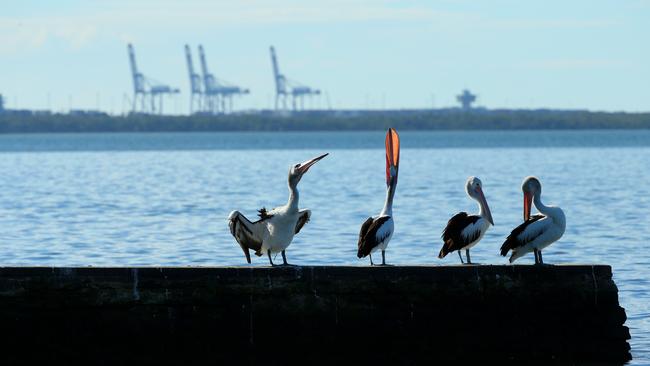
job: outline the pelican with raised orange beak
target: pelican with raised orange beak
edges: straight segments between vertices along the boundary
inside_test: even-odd
[[[244,252],[247,262],[251,263],[250,252],[251,248],[257,256],[267,255],[271,266],[274,265],[271,254],[282,253],[283,265],[288,265],[286,258],[285,250],[291,243],[293,238],[310,219],[311,211],[306,209],[300,210],[298,206],[299,200],[299,194],[297,186],[304,174],[317,162],[329,154],[324,154],[317,157],[290,167],[288,176],[289,196],[287,204],[268,211],[263,207],[259,212],[259,220],[252,222],[238,211],[231,212],[228,218],[229,227],[232,234]]]
[[[392,208],[398,177],[400,149],[400,143],[398,133],[391,127],[387,133],[385,141],[386,157],[386,177],[387,191],[384,206],[379,215],[370,217],[363,223],[359,234],[357,258],[370,257],[370,264],[374,265],[371,254],[381,249],[382,259],[382,265],[386,265],[385,256],[385,251],[392,237],[394,230],[394,221],[392,215]]]
[[[468,215],[467,212],[461,212],[453,216],[448,222],[442,234],[443,246],[439,253],[438,258],[442,259],[449,253],[457,250],[462,264],[464,262],[460,251],[465,250],[467,264],[471,264],[470,253],[470,249],[478,243],[483,237],[489,227],[494,224],[491,213],[482,189],[482,183],[480,179],[472,176],[468,178],[465,186],[468,196],[478,202],[479,206],[479,215]]]
[[[534,252],[535,256],[535,264],[543,264],[542,254],[542,250],[562,237],[565,231],[566,221],[564,213],[559,207],[553,206],[546,206],[541,201],[541,193],[542,187],[540,182],[536,177],[530,176],[525,178],[522,184],[522,189],[524,196],[523,210],[524,216],[524,222],[513,230],[501,247],[501,255],[506,256],[509,251],[512,251],[509,261],[510,263],[530,252]],[[531,210],[533,203],[540,214],[531,216]]]

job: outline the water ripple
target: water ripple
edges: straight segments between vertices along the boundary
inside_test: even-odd
[[[79,135],[52,139],[72,139],[59,145],[41,136],[40,145],[27,148],[30,136],[0,136],[0,170],[0,219],[4,242],[0,257],[0,265],[91,266],[165,265],[176,266],[242,265],[245,259],[227,229],[226,216],[235,208],[252,218],[261,206],[271,208],[287,201],[287,167],[331,148],[331,155],[313,167],[301,182],[301,206],[313,209],[312,220],[297,237],[288,251],[289,262],[300,264],[364,264],[368,261],[356,259],[356,241],[360,224],[382,207],[385,191],[382,133],[308,135],[311,145],[300,145],[302,150],[288,149],[287,134],[264,135],[256,149],[244,147],[251,135],[230,135],[223,147],[216,135],[112,135],[112,142],[90,143],[102,137],[86,136],[85,152],[75,142]],[[404,133],[399,182],[394,210],[397,229],[386,256],[394,264],[456,264],[455,255],[439,260],[435,257],[440,247],[440,232],[452,214],[461,210],[473,212],[477,206],[466,198],[462,185],[468,175],[480,175],[496,224],[473,251],[473,259],[481,263],[508,263],[497,252],[506,235],[522,218],[520,182],[525,175],[537,174],[544,184],[544,201],[564,207],[568,225],[565,237],[546,251],[545,260],[554,263],[611,263],[631,330],[634,364],[650,363],[650,227],[646,218],[650,208],[650,170],[650,134],[646,131],[608,135],[598,132],[545,133],[547,146],[526,147],[497,139],[531,141],[537,132],[521,132],[504,135],[489,133],[484,141],[469,133]],[[253,266],[266,265],[266,258],[254,258]],[[131,151],[120,151],[125,145],[139,147]],[[532,263],[531,256],[521,259],[521,263]],[[549,143],[555,135],[561,143]]]

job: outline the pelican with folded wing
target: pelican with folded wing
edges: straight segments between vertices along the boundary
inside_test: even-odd
[[[382,256],[382,265],[386,265],[385,258],[385,251],[392,237],[394,230],[394,223],[392,211],[393,201],[395,193],[398,175],[400,148],[400,143],[398,133],[391,127],[387,133],[385,142],[386,154],[386,179],[387,191],[384,206],[379,215],[369,217],[362,225],[359,235],[357,257],[362,258],[369,256],[371,265],[374,265],[372,258],[372,254],[380,249]]]
[[[467,261],[466,264],[471,264],[470,249],[478,243],[483,238],[489,227],[494,224],[490,210],[483,192],[481,179],[473,176],[468,178],[465,185],[466,192],[469,197],[477,201],[479,208],[479,214],[469,214],[465,212],[458,213],[449,220],[442,234],[443,244],[438,257],[441,259],[451,252],[458,251],[461,263],[463,263],[461,252],[464,249]]]
[[[535,264],[543,264],[542,251],[551,244],[557,241],[563,236],[566,226],[566,220],[565,215],[562,209],[556,206],[547,206],[542,203],[541,198],[542,185],[538,178],[530,176],[525,178],[522,184],[522,190],[524,194],[524,222],[513,230],[501,247],[501,255],[505,256],[511,251],[511,255],[508,261],[511,263],[528,253],[533,252],[535,257]],[[533,204],[540,213],[531,216],[531,208]]]

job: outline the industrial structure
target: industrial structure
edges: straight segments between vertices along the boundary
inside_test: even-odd
[[[195,87],[194,81],[198,75],[194,73],[188,46],[186,47],[188,66],[190,70],[190,79],[192,86],[192,91],[193,95],[198,94],[194,91],[199,89],[198,93],[202,95],[200,106],[200,111],[204,113],[215,114],[232,112],[233,108],[233,97],[243,95],[249,93],[249,89],[238,87],[216,78],[208,69],[205,53],[201,44],[198,48],[202,74],[203,84],[203,90],[200,92],[200,86]]]
[[[205,114],[210,115],[225,114],[233,111],[233,99],[238,96],[246,95],[250,93],[249,89],[236,86],[217,78],[208,68],[206,56],[203,46],[198,44],[199,68],[195,68],[194,61],[190,45],[185,43],[184,47],[189,83],[189,114]],[[122,100],[122,110],[127,113],[146,114],[162,114],[164,98],[181,93],[179,89],[159,82],[145,75],[138,68],[133,44],[128,43],[127,48],[133,85],[133,95],[132,99],[125,93]],[[275,111],[294,111],[305,110],[306,99],[308,104],[311,97],[320,95],[321,91],[287,78],[280,70],[274,46],[269,47],[275,87],[275,98],[274,107]],[[0,93],[0,113],[11,114],[49,114],[50,97],[48,92],[47,100],[48,110],[41,110],[17,109],[18,104],[16,100],[7,108],[6,104],[7,100]],[[485,108],[475,106],[478,96],[464,88],[456,98],[462,111],[475,110],[485,110]],[[69,96],[69,104],[68,113],[74,115],[101,115],[106,113],[99,111],[99,93],[97,93],[97,110],[77,109],[72,109],[72,96]],[[340,110],[335,113],[339,115],[363,113],[363,110]],[[258,111],[250,109],[247,113],[274,113],[266,108]],[[445,113],[459,109],[453,107],[439,108],[440,113]],[[327,104],[329,107],[329,95],[324,93]],[[401,114],[401,109],[393,111]],[[312,112],[320,113],[326,110]]]
[[[290,80],[280,73],[277,59],[274,47],[270,46],[270,51],[276,89],[275,108],[277,111],[281,102],[282,109],[287,110],[287,99],[291,99],[292,108],[295,112],[299,108],[304,110],[304,98],[307,97],[320,94],[320,90],[311,88]]]
[[[180,93],[179,89],[168,86],[146,77],[138,70],[136,62],[134,49],[132,45],[128,43],[128,51],[131,69],[134,89],[134,94],[132,102],[132,113],[141,113],[162,114],[163,110],[163,96]]]
[[[192,59],[190,47],[186,43],[185,48],[186,58],[190,83],[190,115],[198,111],[202,111],[202,102],[203,94],[201,86],[201,78],[199,74],[195,72]]]
[[[477,97],[476,95],[472,94],[469,90],[465,89],[461,94],[457,96],[457,100],[461,103],[461,108],[464,110],[468,110],[472,109],[472,103],[476,101]]]

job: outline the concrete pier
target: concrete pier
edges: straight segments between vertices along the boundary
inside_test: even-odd
[[[467,266],[351,267],[329,266],[300,267],[134,268],[0,268],[0,323],[5,337],[0,354],[0,364],[63,360],[100,364],[220,364],[227,362],[258,364],[286,364],[295,360],[309,365],[338,362],[414,364],[498,362],[502,363],[621,364],[630,359],[625,311],[619,306],[617,290],[610,267],[601,265],[511,266]]]

